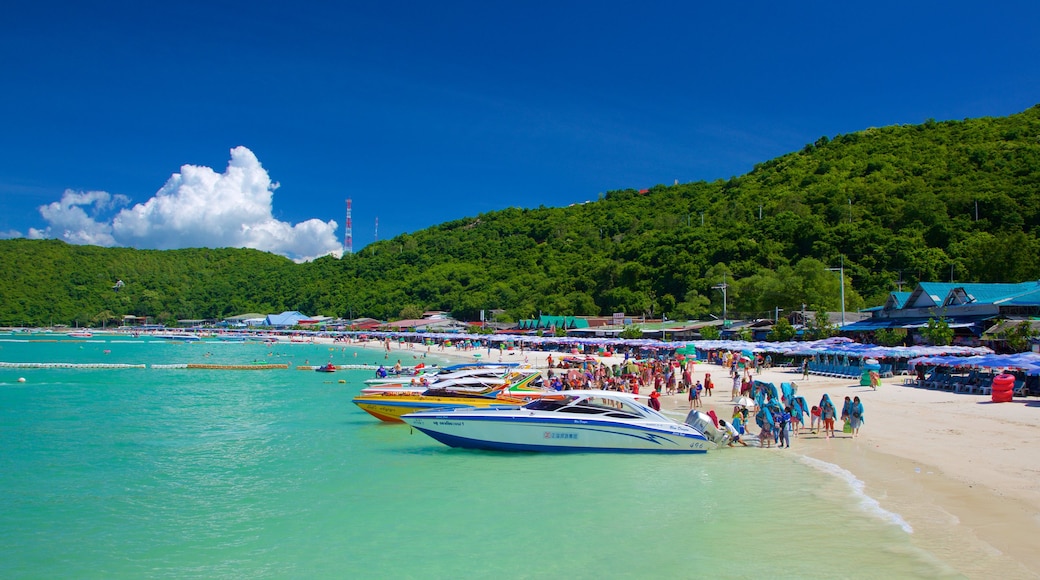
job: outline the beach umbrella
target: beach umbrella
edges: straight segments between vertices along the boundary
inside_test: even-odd
[[[756,406],[755,401],[749,397],[745,396],[739,396],[732,400],[732,404],[736,406],[748,407],[752,407]]]

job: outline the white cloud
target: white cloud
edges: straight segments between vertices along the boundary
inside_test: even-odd
[[[52,237],[51,232],[60,231],[60,237],[70,243],[109,246],[117,245],[112,235],[112,228],[107,222],[95,220],[99,215],[120,205],[125,205],[130,201],[126,196],[118,195],[114,196],[102,191],[78,192],[66,189],[60,201],[39,207],[40,214],[49,224],[45,230],[30,229],[30,237]],[[92,215],[88,215],[84,207],[92,209]]]
[[[337,222],[312,219],[294,225],[274,219],[272,212],[273,193],[278,188],[256,157],[248,148],[240,146],[231,150],[231,158],[224,174],[207,167],[183,165],[150,200],[121,210],[109,219],[103,219],[104,213],[129,202],[124,195],[111,196],[105,192],[65,192],[61,201],[40,207],[40,212],[49,225],[44,231],[30,229],[30,236],[51,237],[53,232],[61,232],[60,237],[71,243],[165,249],[192,247],[247,247],[285,255],[298,261],[309,260],[327,254],[341,255],[342,248],[335,234]],[[85,207],[93,211],[89,216]]]
[[[0,231],[0,239],[10,239],[23,238],[21,232],[11,229],[13,230]]]

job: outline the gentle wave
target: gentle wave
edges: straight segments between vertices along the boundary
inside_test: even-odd
[[[851,472],[837,465],[806,456],[801,456],[800,461],[820,471],[836,477],[846,482],[855,495],[859,498],[860,508],[884,521],[897,525],[908,534],[913,534],[913,527],[897,513],[882,508],[877,500],[869,496],[865,491],[865,483],[859,479]]]

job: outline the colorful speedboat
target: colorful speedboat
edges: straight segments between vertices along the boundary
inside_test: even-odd
[[[497,372],[490,374],[475,373],[470,371],[440,374],[432,376],[424,375],[413,377],[407,380],[390,383],[370,383],[366,380],[366,386],[360,392],[364,395],[385,392],[411,392],[417,394],[431,388],[440,388],[476,392],[497,388],[512,388],[523,387],[540,389],[541,374],[537,369],[525,368],[516,368],[504,374]],[[535,383],[539,383],[538,387],[531,387]]]
[[[496,406],[518,406],[524,403],[524,399],[500,396],[501,387],[477,392],[440,389],[430,389],[418,394],[406,391],[402,392],[385,392],[359,395],[352,400],[354,404],[374,417],[387,422],[402,422],[402,415],[431,409],[454,408],[480,408]]]
[[[402,421],[450,447],[506,451],[702,453],[715,446],[694,426],[677,422],[638,402],[636,395],[609,391],[564,391],[539,398],[519,407],[451,408],[414,412],[401,416]]]

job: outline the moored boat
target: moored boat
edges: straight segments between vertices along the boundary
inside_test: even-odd
[[[534,400],[522,406],[507,407],[437,409],[410,413],[400,419],[445,445],[453,447],[503,451],[703,453],[716,446],[697,429],[687,424],[677,422],[638,402],[635,395],[610,391],[563,391]]]
[[[476,408],[498,406],[518,406],[524,403],[525,399],[503,396],[499,396],[501,389],[487,389],[477,392],[459,390],[437,389],[433,388],[420,393],[406,392],[386,392],[360,395],[352,400],[354,404],[371,415],[383,421],[400,423],[402,415],[430,409],[467,408]]]

